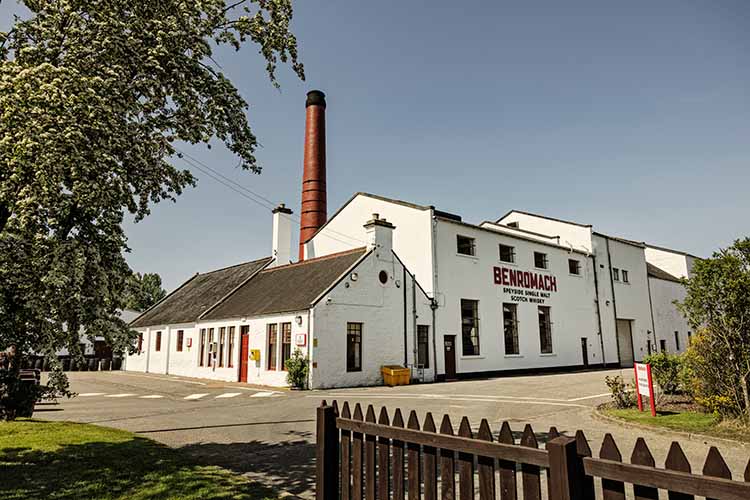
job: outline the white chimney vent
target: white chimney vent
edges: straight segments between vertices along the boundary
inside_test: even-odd
[[[291,263],[291,251],[292,223],[291,216],[293,212],[282,203],[272,211],[273,215],[272,240],[272,255],[274,260],[269,267],[274,267]]]

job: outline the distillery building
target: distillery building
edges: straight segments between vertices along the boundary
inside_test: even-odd
[[[657,350],[684,351],[692,333],[673,303],[686,293],[680,279],[689,276],[695,256],[599,232],[590,225],[517,210],[495,215],[481,223],[467,223],[461,216],[423,205],[362,192],[355,194],[329,218],[326,204],[325,97],[315,90],[307,98],[301,214],[299,220],[283,205],[273,211],[271,256],[195,276],[130,324],[140,333],[136,354],[128,356],[126,369],[280,386],[286,385],[284,363],[297,349],[307,356],[310,368],[308,386],[315,388],[380,384],[383,364],[411,367],[413,380],[429,381],[522,372],[626,366]],[[300,234],[297,262],[292,262],[291,234],[298,222]]]

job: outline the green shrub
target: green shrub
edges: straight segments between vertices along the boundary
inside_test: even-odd
[[[633,392],[620,376],[608,377],[605,377],[605,382],[610,390],[612,401],[616,408],[621,409],[630,408],[636,406],[636,399]]]
[[[4,369],[0,369],[0,420],[14,420],[19,417],[31,417],[37,400],[40,396],[40,388],[35,382],[18,379],[18,372]]]
[[[290,358],[286,361],[285,366],[287,373],[287,383],[292,387],[301,389],[305,388],[308,374],[308,360],[301,350],[296,349]]]
[[[657,384],[665,394],[676,394],[680,389],[680,375],[682,364],[682,356],[675,354],[670,354],[665,352],[661,352],[646,356],[643,362],[651,365],[652,374]]]

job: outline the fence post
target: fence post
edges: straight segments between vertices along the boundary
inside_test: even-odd
[[[322,406],[317,408],[316,486],[316,500],[333,500],[338,499],[338,468],[339,464],[338,455],[338,431],[336,425],[336,415],[334,407],[327,405],[324,401]]]
[[[581,486],[584,482],[585,474],[581,457],[577,453],[576,439],[568,437],[561,436],[547,442],[547,450],[549,455],[550,467],[549,483],[550,500],[583,500],[583,491]]]

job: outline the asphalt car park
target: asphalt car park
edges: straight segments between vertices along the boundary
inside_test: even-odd
[[[402,412],[416,411],[421,420],[428,411],[438,418],[447,413],[455,424],[465,415],[475,428],[485,417],[496,432],[506,420],[519,437],[526,423],[531,424],[542,446],[550,426],[555,426],[561,433],[572,435],[579,429],[584,430],[592,450],[597,453],[605,433],[612,432],[626,461],[638,436],[645,437],[658,464],[663,464],[673,436],[646,430],[629,428],[592,418],[592,409],[609,398],[604,379],[606,375],[620,374],[620,370],[522,376],[394,387],[374,387],[311,391],[298,391],[161,375],[125,372],[70,372],[71,388],[79,396],[37,408],[36,418],[84,422],[125,429],[181,449],[202,463],[221,465],[294,495],[310,496],[314,482],[315,409],[324,400],[385,407],[390,411],[400,408]],[[679,439],[688,458],[695,464],[702,464],[710,445],[716,444],[735,473],[741,474],[748,457],[748,450],[742,445],[730,442],[712,442],[684,437]]]

